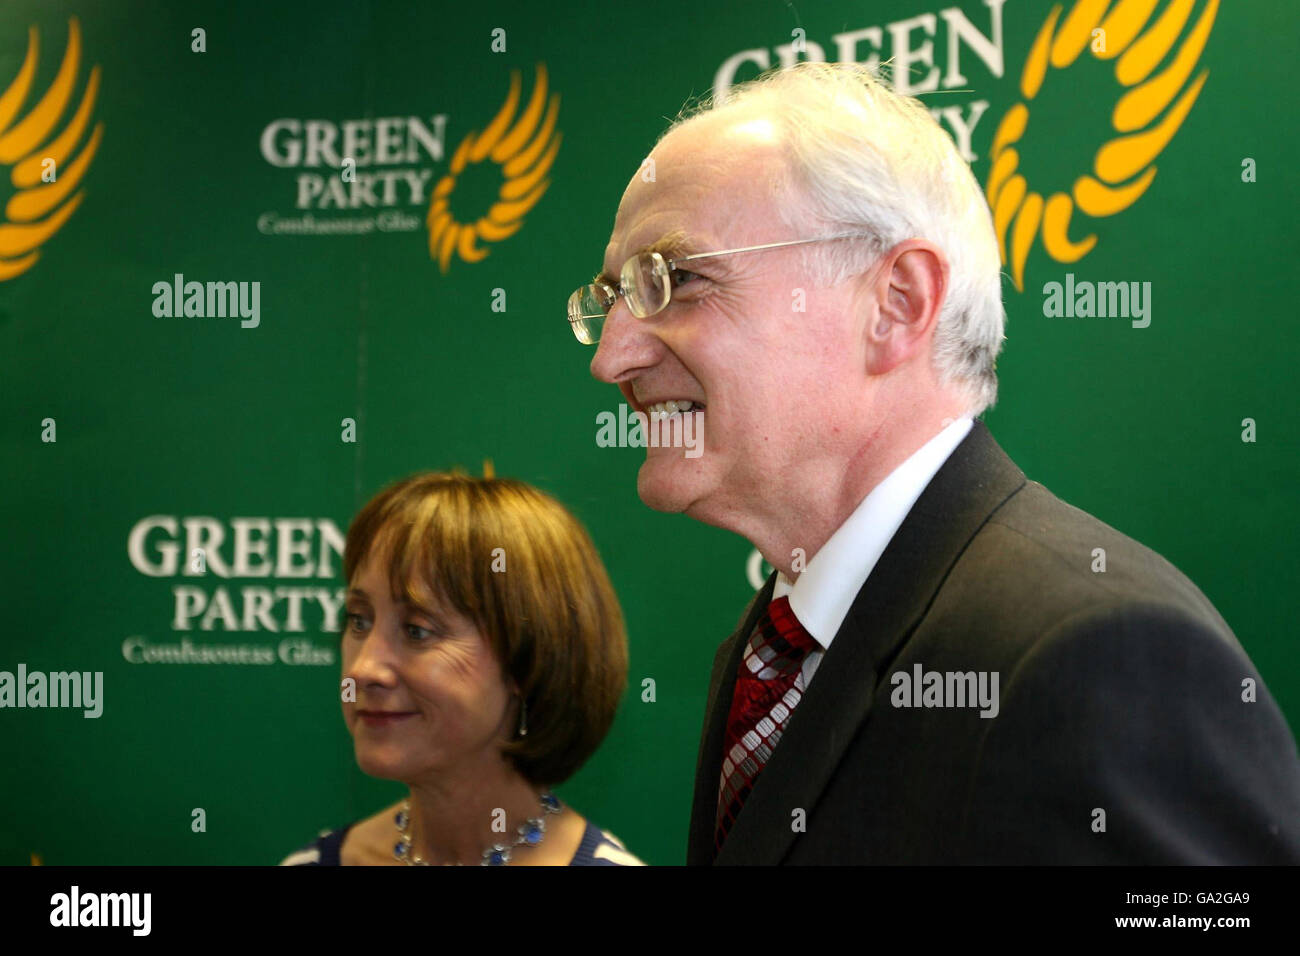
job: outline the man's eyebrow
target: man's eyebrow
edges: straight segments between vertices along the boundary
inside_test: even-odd
[[[699,243],[682,229],[676,229],[664,235],[649,245],[636,249],[633,254],[644,252],[657,252],[666,259],[693,253],[699,249]],[[605,269],[594,278],[616,286],[620,280],[617,274],[611,275],[609,269]],[[621,269],[622,262],[616,267]]]

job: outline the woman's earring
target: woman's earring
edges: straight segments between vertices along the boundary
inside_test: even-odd
[[[519,725],[519,736],[521,737],[526,736],[527,732],[526,717],[526,700],[521,696],[520,722]]]

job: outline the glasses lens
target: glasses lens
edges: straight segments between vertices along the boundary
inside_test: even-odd
[[[642,253],[626,261],[620,277],[630,310],[636,318],[645,318],[661,311],[669,302],[669,272],[666,262],[659,253]]]
[[[589,284],[575,291],[569,298],[567,307],[568,319],[575,335],[579,342],[587,345],[596,344],[599,340],[604,321],[615,299],[615,293],[606,285]]]

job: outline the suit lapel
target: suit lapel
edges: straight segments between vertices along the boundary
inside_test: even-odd
[[[713,862],[717,804],[726,721],[731,708],[736,676],[749,636],[763,610],[771,600],[777,574],[774,570],[764,585],[751,601],[738,629],[719,647],[711,676],[695,779],[695,791],[689,832],[687,861],[689,865],[706,865]]]
[[[860,590],[779,743],[757,781],[714,863],[721,864],[774,864],[782,861],[794,841],[792,811],[803,809],[811,826],[819,797],[873,704],[881,664],[887,662],[919,621],[956,560],[993,511],[1026,482],[1023,474],[1005,454],[979,420],[923,491]],[[723,726],[728,712],[743,639],[732,649],[709,715],[708,747],[701,747],[703,779],[711,782],[715,812]],[[697,811],[704,789],[697,779]],[[752,612],[746,623],[751,628],[758,615]],[[774,578],[765,590],[769,600]]]

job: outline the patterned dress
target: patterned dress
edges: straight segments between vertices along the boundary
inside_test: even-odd
[[[587,821],[583,838],[569,866],[641,866],[645,864],[627,851],[618,838]],[[340,866],[340,849],[345,837],[354,824],[339,829],[326,830],[313,842],[285,858],[279,865],[286,866]]]

